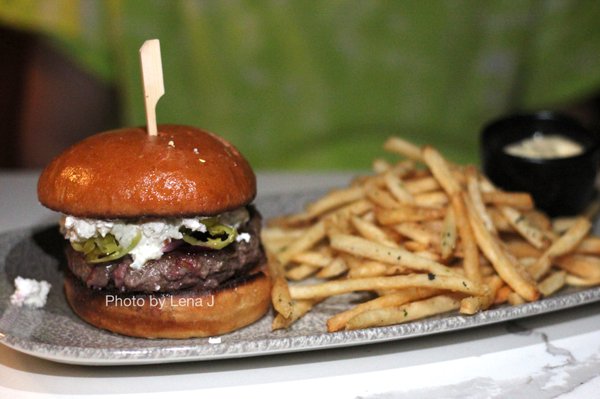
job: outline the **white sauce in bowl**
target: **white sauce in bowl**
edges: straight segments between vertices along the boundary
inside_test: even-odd
[[[548,135],[537,133],[533,136],[514,143],[509,144],[504,147],[504,151],[511,155],[520,157],[544,159],[561,158],[569,157],[581,154],[585,150],[583,145],[571,139],[561,135],[555,134]]]

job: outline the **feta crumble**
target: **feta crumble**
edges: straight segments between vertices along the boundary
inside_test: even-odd
[[[21,278],[20,276],[15,278],[14,282],[16,289],[10,298],[11,304],[18,306],[24,306],[35,308],[42,308],[46,303],[48,294],[51,287],[51,284],[46,281],[39,281],[32,279]]]
[[[247,243],[250,242],[250,238],[251,238],[250,234],[245,232],[241,232],[243,233],[239,233],[236,237],[236,242],[240,242],[243,241]]]
[[[173,240],[183,239],[183,235],[180,230],[183,227],[195,232],[207,232],[207,226],[202,222],[208,217],[159,219],[136,223],[118,219],[112,220],[103,220],[73,217],[75,216],[64,215],[61,220],[61,233],[71,242],[81,242],[96,236],[103,237],[111,233],[122,247],[128,247],[137,235],[141,234],[139,243],[129,252],[133,260],[131,267],[138,270],[149,260],[159,259],[163,254],[163,247]],[[249,213],[244,207],[239,209],[216,216],[218,222],[236,228],[249,220]],[[246,233],[241,233],[242,238],[235,237],[239,240],[249,240],[250,236]]]

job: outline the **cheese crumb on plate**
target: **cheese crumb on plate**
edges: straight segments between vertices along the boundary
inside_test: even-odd
[[[32,279],[21,278],[20,276],[15,278],[14,282],[16,289],[10,298],[11,304],[18,306],[25,306],[33,308],[42,308],[46,303],[48,294],[51,287],[51,284],[46,281],[39,281]]]

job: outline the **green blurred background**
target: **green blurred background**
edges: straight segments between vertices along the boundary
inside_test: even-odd
[[[145,124],[138,50],[145,39],[160,38],[166,93],[157,106],[158,122],[195,125],[216,132],[235,143],[257,169],[367,169],[388,135],[399,135],[415,142],[436,144],[449,158],[461,162],[477,162],[478,131],[487,120],[508,112],[546,108],[571,110],[595,98],[600,88],[600,1],[518,0],[492,1],[462,0],[383,1],[317,0],[238,1],[148,0],[26,0],[20,1],[0,0],[0,23],[8,29],[32,33],[84,72],[113,90],[115,106],[101,128]],[[90,126],[74,124],[41,133],[29,130],[29,142],[45,139],[61,145],[93,133]],[[69,116],[69,94],[56,89],[49,97],[54,112]],[[49,144],[47,153],[29,159],[25,166],[42,164],[59,149]],[[51,136],[68,135],[66,142]]]

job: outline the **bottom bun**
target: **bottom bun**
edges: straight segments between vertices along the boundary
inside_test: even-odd
[[[78,316],[94,326],[124,335],[147,338],[178,338],[207,337],[227,333],[248,325],[261,318],[270,309],[270,280],[265,271],[259,270],[246,279],[229,287],[224,287],[212,293],[197,293],[189,291],[169,294],[119,294],[89,289],[72,275],[65,277],[65,293],[70,306]]]

